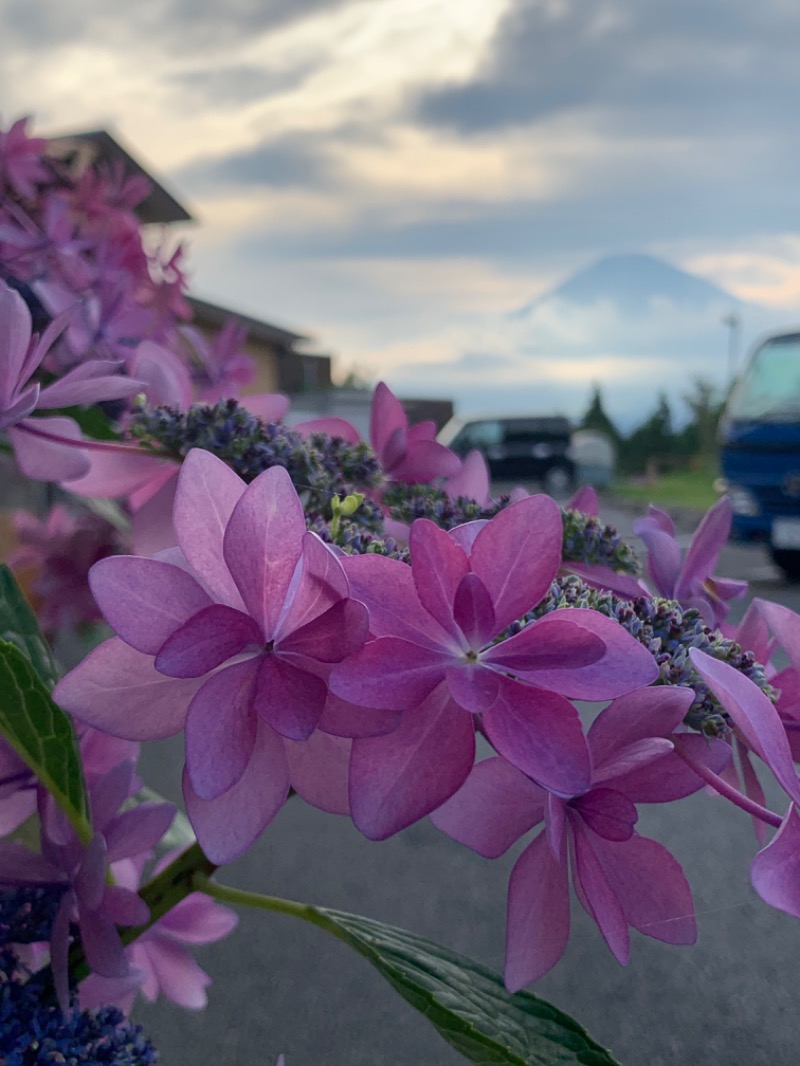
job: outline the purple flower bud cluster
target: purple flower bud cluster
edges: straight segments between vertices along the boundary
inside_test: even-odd
[[[48,941],[51,935],[53,922],[60,905],[64,890],[63,885],[29,885],[23,887],[0,889],[0,947],[10,944],[24,944]]]
[[[192,448],[200,448],[219,457],[248,484],[269,467],[280,466],[286,469],[298,491],[304,493],[306,513],[331,518],[330,501],[334,495],[344,496],[354,490],[374,488],[381,481],[382,469],[370,446],[363,442],[352,443],[321,433],[313,433],[308,439],[281,423],[263,422],[232,398],[212,404],[194,403],[184,412],[170,406],[138,407],[133,414],[129,428],[130,435],[142,444],[160,453],[182,461]],[[354,525],[364,527],[378,536],[383,532],[381,510],[370,501],[365,501],[351,520]]]
[[[373,488],[379,485],[383,473],[380,464],[371,447],[363,441],[352,443],[325,433],[312,433],[306,442],[311,452],[315,465],[325,473],[337,492],[348,486],[359,488]]]
[[[140,1026],[132,1023],[115,1007],[105,1007],[95,1011],[81,1011],[73,1005],[63,1014],[54,995],[46,996],[38,982],[30,980],[19,960],[10,950],[0,951],[0,1061],[6,1066],[36,1066],[92,1064],[110,1066],[148,1066],[157,1062],[160,1057]]]
[[[134,439],[181,461],[192,448],[198,447],[217,455],[248,483],[264,470],[273,466],[282,466],[288,470],[294,483],[308,483],[313,471],[311,454],[301,436],[284,426],[263,422],[232,398],[212,405],[202,403],[192,404],[185,412],[171,406],[139,407],[133,414],[129,430]]]
[[[622,538],[616,529],[593,516],[568,508],[563,510],[564,535],[563,558],[565,562],[579,563],[604,566],[616,572],[638,576],[640,569],[638,560],[634,551]]]
[[[713,694],[694,668],[689,655],[690,648],[695,648],[731,666],[752,681],[774,702],[776,695],[766,678],[764,666],[756,661],[751,652],[743,652],[739,644],[706,625],[696,608],[683,609],[676,601],[643,597],[626,600],[612,593],[592,588],[573,576],[555,581],[545,599],[531,616],[538,617],[562,607],[589,608],[616,620],[653,654],[660,671],[659,684],[689,686],[695,690],[695,698],[684,719],[687,725],[709,736],[726,737],[729,732],[728,717]]]
[[[320,514],[307,517],[307,528],[321,538],[325,543],[334,544],[349,555],[377,554],[393,558],[407,563],[411,560],[408,548],[400,545],[394,537],[381,535],[372,531],[363,524],[353,520],[358,517],[358,510],[352,518],[342,517],[336,537],[332,534],[329,521]],[[360,507],[359,511],[366,506],[374,506],[365,500]]]
[[[468,497],[460,496],[453,498],[444,490],[428,483],[414,484],[397,482],[388,486],[383,493],[383,504],[390,516],[395,520],[409,524],[419,518],[427,518],[433,521],[442,529],[449,530],[460,524],[478,519],[490,519],[509,503],[509,496],[501,496],[487,507]]]

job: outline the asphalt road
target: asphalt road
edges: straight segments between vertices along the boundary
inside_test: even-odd
[[[756,846],[748,818],[720,799],[701,794],[675,805],[643,809],[639,829],[663,842],[681,860],[694,891],[700,934],[697,946],[673,948],[633,933],[631,965],[620,968],[580,906],[573,905],[573,930],[568,951],[554,971],[537,984],[534,992],[577,1017],[626,1066],[795,1066],[800,1060],[800,923],[764,905],[750,888],[748,870]],[[238,929],[226,942],[198,951],[200,961],[214,979],[207,1010],[195,1015],[163,1003],[137,1012],[161,1050],[163,1066],[272,1066],[282,1051],[289,1066],[454,1066],[465,1061],[358,956],[325,933],[290,918],[243,911]],[[294,799],[246,857],[223,872],[227,884],[370,915],[436,939],[499,970],[503,962],[506,881],[517,852],[496,861],[483,860],[438,833],[427,821],[380,845],[365,841],[346,819],[323,815]],[[719,572],[751,580],[753,593],[800,609],[800,590],[785,585],[759,549],[730,548],[724,553]],[[176,799],[182,755],[179,742],[151,746],[143,755],[142,776],[169,796]],[[606,511],[603,516],[626,528],[630,516]]]

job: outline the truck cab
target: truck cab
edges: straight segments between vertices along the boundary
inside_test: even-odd
[[[764,542],[776,563],[791,580],[800,580],[800,330],[770,335],[755,347],[741,376],[731,391],[720,424],[719,435],[721,468],[727,492],[733,505],[733,536],[740,540]]]

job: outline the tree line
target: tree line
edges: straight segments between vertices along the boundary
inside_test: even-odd
[[[725,401],[719,397],[718,390],[707,380],[698,377],[693,383],[690,391],[681,397],[689,412],[689,420],[677,429],[670,401],[663,391],[658,396],[655,408],[628,436],[622,433],[605,410],[600,386],[594,386],[588,407],[579,424],[581,429],[590,429],[607,435],[614,444],[617,452],[617,467],[620,473],[635,474],[650,472],[660,473],[711,465],[715,460],[717,429]]]

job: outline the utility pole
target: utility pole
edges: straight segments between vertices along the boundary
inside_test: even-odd
[[[735,312],[731,312],[722,318],[722,323],[728,330],[728,384],[729,388],[733,384],[738,364],[739,345],[741,322],[741,318],[739,314]]]

